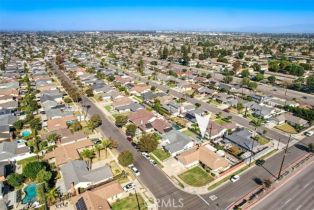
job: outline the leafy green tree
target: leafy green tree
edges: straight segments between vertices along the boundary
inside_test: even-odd
[[[118,157],[119,164],[121,164],[121,165],[126,167],[127,166],[133,163],[134,162],[134,158],[132,153],[130,151],[126,150],[126,151],[121,152],[119,156]]]
[[[256,90],[258,86],[259,85],[255,82],[251,82],[248,84],[248,88],[252,90]]]
[[[52,142],[56,143],[60,138],[61,140],[61,136],[56,133],[51,133],[53,134],[49,134],[46,138],[46,139],[48,142]]]
[[[258,71],[258,73],[261,69],[261,67],[258,63],[254,63],[252,66],[252,67],[254,71]]]
[[[274,76],[270,76],[267,78],[270,83],[273,84],[275,83],[276,79],[276,77]]]
[[[29,122],[30,126],[33,130],[37,130],[37,131],[41,130],[42,126],[41,121],[39,118],[35,118],[33,119]]]
[[[92,116],[88,122],[88,126],[92,129],[90,130],[93,130],[101,125],[102,123],[101,117],[98,115],[96,114]]]
[[[71,124],[68,124],[69,127],[71,131],[75,132],[78,131],[82,130],[82,126],[79,121],[76,121]]]
[[[310,89],[314,90],[314,74],[312,75],[310,75],[306,80],[306,84]]]
[[[245,78],[250,76],[250,74],[249,70],[246,69],[242,71],[241,74],[242,77]]]
[[[134,137],[136,133],[137,127],[136,125],[132,124],[128,124],[126,128],[126,134],[127,136],[131,136]]]
[[[26,178],[22,175],[17,173],[11,173],[7,178],[7,182],[10,186],[14,187],[18,187],[22,184],[25,179]]]
[[[225,76],[223,79],[224,83],[227,83],[228,84],[232,82],[233,78],[232,76]]]
[[[256,81],[260,81],[264,79],[264,74],[259,73],[255,75],[254,80]]]
[[[115,125],[118,127],[122,127],[127,123],[128,119],[128,117],[124,115],[118,115],[116,116],[115,117]]]
[[[158,141],[156,137],[153,133],[149,133],[142,135],[138,144],[140,149],[140,151],[145,152],[149,152],[149,153],[153,151],[157,148],[158,144]]]
[[[100,151],[105,148],[100,144],[96,144],[94,147],[96,152],[97,152],[98,159],[100,159]]]
[[[36,180],[38,183],[42,183],[43,182],[48,183],[50,181],[52,177],[52,173],[49,171],[44,170],[46,169],[41,169],[36,176]]]
[[[45,171],[46,167],[46,163],[38,161],[34,161],[26,164],[23,168],[22,172],[23,176],[24,176],[31,179],[33,181],[35,181],[37,175],[43,168]]]
[[[85,93],[87,96],[88,97],[93,97],[94,96],[93,91],[94,90],[90,87],[87,89],[86,89]]]
[[[13,123],[13,127],[17,130],[21,130],[22,129],[24,125],[24,121],[22,120],[17,120],[17,121]]]
[[[45,195],[46,198],[49,205],[53,205],[51,204],[55,203],[56,200],[59,196],[58,190],[55,188],[53,188],[49,190]]]

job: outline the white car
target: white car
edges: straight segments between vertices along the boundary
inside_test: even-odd
[[[157,164],[156,161],[150,158],[149,160],[152,165],[156,165]]]
[[[304,133],[304,135],[309,137],[313,135],[314,133],[313,131],[308,131]]]
[[[232,182],[238,182],[236,181],[240,180],[240,176],[239,175],[235,175],[231,177],[230,180]]]
[[[132,166],[131,169],[137,177],[138,175],[139,177],[140,173],[139,170],[134,166]]]
[[[142,155],[143,156],[147,159],[151,158],[150,157],[148,153],[144,152],[141,153]]]
[[[134,189],[135,188],[135,184],[134,183],[130,183],[126,185],[123,187],[123,190],[126,192],[128,192]]]

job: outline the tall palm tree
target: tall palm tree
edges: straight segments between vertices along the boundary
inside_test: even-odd
[[[103,146],[102,144],[96,144],[95,147],[94,147],[97,152],[98,156],[98,159],[100,159],[100,151],[105,148]]]
[[[94,150],[90,149],[84,149],[81,154],[83,158],[83,159],[87,160],[89,170],[91,169],[92,163],[92,159],[93,159],[95,155]]]
[[[111,148],[112,141],[108,140],[110,139],[105,139],[103,140],[102,140],[101,144],[103,148],[104,150],[105,148],[106,155],[106,159],[107,157],[108,148]]]
[[[56,188],[53,188],[47,192],[46,195],[47,203],[48,201],[49,205],[53,204],[56,200],[58,198],[59,194]]]

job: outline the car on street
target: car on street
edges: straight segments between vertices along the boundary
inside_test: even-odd
[[[150,158],[149,160],[152,165],[156,165],[157,164],[156,161]]]
[[[255,162],[257,166],[262,166],[265,162],[265,160],[259,159],[257,160],[255,161],[257,162]]]
[[[313,135],[314,133],[314,131],[307,131],[303,133],[305,134],[304,135],[309,137]]]
[[[140,174],[139,170],[133,165],[135,164],[130,164],[128,167],[131,169],[136,176],[139,176]]]
[[[231,175],[230,181],[233,182],[238,182],[236,181],[240,180],[240,176],[238,175],[233,175],[232,177]]]
[[[123,190],[126,192],[128,192],[134,189],[135,189],[135,184],[133,183],[129,183],[123,187]]]
[[[150,158],[149,154],[147,152],[143,152],[141,153],[142,155],[143,156],[147,159],[149,160]]]

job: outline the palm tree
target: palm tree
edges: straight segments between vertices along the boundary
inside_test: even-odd
[[[51,133],[53,134],[48,135],[46,139],[47,139],[48,142],[52,142],[57,143],[57,141],[61,139],[61,136],[55,133]]]
[[[96,144],[95,147],[94,147],[97,152],[98,156],[98,159],[100,159],[100,152],[103,148],[104,149],[102,144]]]
[[[48,201],[49,205],[53,204],[56,200],[56,199],[59,195],[59,194],[56,188],[53,188],[47,192],[46,195],[47,203]]]
[[[95,155],[94,150],[90,149],[84,149],[81,154],[83,158],[83,159],[87,160],[88,165],[87,163],[89,169],[90,171],[92,164],[92,159],[93,159]]]
[[[111,147],[112,142],[108,139],[103,139],[105,140],[102,140],[101,144],[103,148],[103,150],[104,148],[106,153],[106,157],[107,159],[108,148],[112,148]]]

